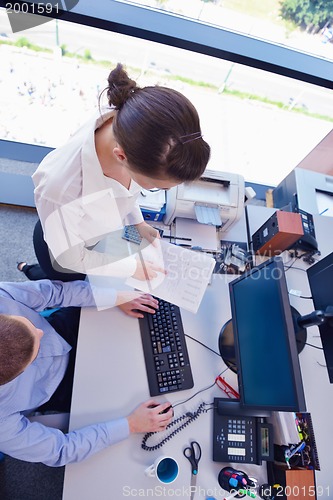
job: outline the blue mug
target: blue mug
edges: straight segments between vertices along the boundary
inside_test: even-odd
[[[145,471],[145,474],[150,477],[156,477],[161,483],[165,484],[169,484],[173,482],[177,478],[179,471],[178,463],[174,458],[167,456],[160,456],[155,460],[153,464],[148,467]]]

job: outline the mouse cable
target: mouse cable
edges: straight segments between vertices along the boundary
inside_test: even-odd
[[[220,353],[219,353],[213,349],[203,343],[197,339],[193,337],[188,334],[185,333],[185,337],[187,337],[196,342],[202,346],[209,350],[220,357],[221,359],[221,357]]]
[[[201,389],[194,394],[190,397],[185,400],[179,402],[172,405],[172,408],[174,408],[179,405],[184,404],[192,399],[199,394],[213,387],[216,383],[214,380],[214,383],[202,389]]]
[[[228,370],[229,370],[229,367],[228,367],[218,374],[218,375],[215,379],[214,383],[210,385],[209,386],[199,390],[194,394],[188,398],[172,405],[172,408],[174,408],[189,401],[199,394],[213,387],[216,385],[216,381],[218,377],[219,377]]]

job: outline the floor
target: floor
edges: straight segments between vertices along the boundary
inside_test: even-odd
[[[49,467],[42,464],[34,464],[16,460],[6,456],[4,460],[0,461],[0,500],[61,500],[63,483],[64,467],[58,468]],[[0,247],[0,281],[22,281],[27,278],[15,268],[18,261],[25,260],[29,262],[35,261],[32,239],[33,229],[37,219],[36,210],[0,204],[0,231],[2,243]]]

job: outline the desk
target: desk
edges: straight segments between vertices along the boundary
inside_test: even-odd
[[[87,424],[127,415],[135,406],[149,398],[149,394],[138,323],[117,309],[98,312],[92,309],[82,310],[74,386],[70,428],[75,429]],[[144,476],[144,470],[159,454],[169,454],[179,461],[180,473],[177,479],[161,497],[166,498],[172,495],[177,498],[189,498],[190,467],[181,450],[193,439],[199,440],[203,451],[197,483],[198,490],[195,500],[212,494],[219,500],[224,497],[216,478],[222,467],[229,464],[220,464],[212,461],[212,411],[200,417],[158,451],[148,453],[140,448],[142,435],[131,435],[129,439],[99,453],[84,462],[66,467],[63,500],[112,500],[127,498],[143,497],[158,498],[153,489],[159,485],[155,480]],[[333,385],[329,384],[326,369],[317,364],[325,362],[322,352],[307,346],[300,355],[300,360],[308,411],[312,416],[322,471],[316,472],[317,485],[333,488],[330,451],[328,441],[333,411]],[[220,328],[230,317],[229,293],[227,284],[234,276],[216,275],[207,290],[197,315],[182,310],[184,331],[218,351],[217,341]],[[212,384],[216,375],[224,369],[225,365],[219,357],[189,339],[187,343],[195,384],[193,389],[169,395],[168,399],[173,403],[185,400],[198,390]],[[333,219],[317,216],[316,221],[317,236],[323,256],[331,251],[327,235],[332,235]],[[187,411],[195,410],[202,401],[212,402],[214,397],[225,396],[218,388],[214,387],[175,409],[176,417]],[[306,272],[290,269],[286,274],[289,287],[301,289],[304,295],[309,295]],[[258,228],[269,216],[263,207],[253,207],[250,223]],[[245,465],[241,468],[258,479],[260,484],[266,481],[266,463],[262,467]],[[291,303],[302,314],[312,311],[312,301],[291,297]],[[308,342],[320,344],[317,326],[308,329]],[[229,369],[225,374],[227,381],[237,389],[237,378]],[[325,489],[322,498],[330,498]]]
[[[150,398],[142,348],[138,321],[125,315],[118,309],[99,312],[92,309],[82,311],[74,381],[70,429],[78,428],[91,423],[124,416],[131,412],[135,406]],[[160,454],[169,454],[179,460],[180,474],[170,488],[189,488],[191,476],[189,463],[182,453],[183,448],[194,438],[200,442],[203,451],[197,485],[208,493],[220,490],[217,477],[223,465],[212,462],[212,411],[202,415],[158,451],[148,452],[141,449],[142,435],[131,435],[129,439],[105,450],[83,463],[66,466],[63,500],[90,500],[94,498],[101,500],[117,500],[126,497],[129,490],[154,488],[160,484],[144,476],[144,470]],[[183,325],[186,332],[218,351],[218,334],[224,322],[230,319],[230,309],[227,283],[234,277],[218,274],[209,286],[196,315],[182,310]],[[173,404],[186,399],[199,390],[213,384],[215,377],[226,367],[220,357],[188,339],[187,344],[193,372],[194,386],[192,390],[171,394],[167,397]],[[187,411],[195,411],[202,401],[210,403],[216,397],[225,397],[224,393],[215,386],[175,409],[175,418]],[[230,240],[246,241],[245,215],[225,237]],[[252,474],[262,481],[266,478],[265,469],[254,465]],[[225,378],[232,386],[237,388],[237,378],[229,369]],[[108,245],[105,241],[100,250],[107,251]],[[185,493],[180,498],[191,496]],[[160,397],[161,402],[167,398]]]
[[[148,399],[149,394],[138,321],[125,315],[117,309],[100,312],[91,309],[82,311],[70,425],[72,429],[94,422],[126,415],[139,403]],[[66,467],[63,500],[81,499],[118,500],[125,497],[129,488],[135,490],[153,488],[159,484],[155,480],[144,476],[144,470],[160,454],[169,454],[179,461],[180,473],[176,481],[166,488],[190,488],[190,465],[181,452],[191,439],[197,439],[203,450],[197,482],[197,487],[209,493],[215,488],[215,494],[220,488],[216,477],[224,465],[212,462],[212,411],[202,415],[162,448],[154,452],[143,451],[140,447],[142,435],[131,435],[129,439],[97,454],[84,462]],[[218,274],[209,286],[197,314],[181,311],[185,331],[218,351],[217,339],[222,324],[230,318],[230,310],[227,283],[232,277]],[[197,391],[210,385],[225,366],[222,359],[188,338],[187,342],[195,386],[192,390],[171,394],[167,397],[173,404],[184,400]],[[214,397],[225,397],[222,391],[214,387],[175,409],[175,416],[195,410],[202,401],[212,402]],[[266,476],[265,467],[250,466],[245,469],[263,482]],[[233,387],[237,387],[236,377],[229,369],[225,378]],[[190,497],[186,493],[179,498]]]

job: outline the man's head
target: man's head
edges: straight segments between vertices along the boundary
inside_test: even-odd
[[[4,385],[15,378],[25,370],[33,361],[37,356],[40,344],[40,340],[43,335],[43,331],[37,328],[27,319],[21,316],[8,315],[4,314],[0,314],[0,385]]]

